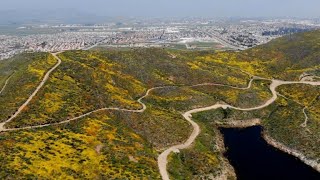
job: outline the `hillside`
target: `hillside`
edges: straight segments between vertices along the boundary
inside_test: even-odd
[[[179,149],[180,153],[170,153],[168,157],[169,162],[167,169],[170,176],[175,179],[193,179],[226,177],[230,179],[236,178],[234,172],[223,155],[225,150],[218,127],[233,121],[259,119],[267,135],[291,149],[297,150],[307,158],[320,163],[319,139],[320,119],[319,105],[320,31],[315,31],[283,37],[261,46],[241,52],[185,51],[149,48],[151,49],[70,51],[54,54],[44,53],[22,54],[11,59],[0,61],[0,86],[3,90],[0,94],[0,119],[4,128],[0,135],[0,179],[38,178],[43,179],[51,179],[55,177],[71,179],[161,179],[157,162],[158,155],[171,146],[184,143],[194,131],[195,126],[182,115],[187,111],[196,110],[191,119],[202,129],[191,146],[185,149]],[[36,94],[15,118],[8,120],[36,89],[48,70],[56,65],[59,59],[62,61],[52,72]]]
[[[8,60],[0,62],[0,85],[1,89],[5,86],[3,90],[0,95],[0,107],[1,111],[0,118],[0,122],[2,122],[15,112],[20,106],[34,90],[36,86],[40,83],[42,77],[47,70],[57,62],[50,54],[44,53],[36,53],[32,54],[22,54]]]

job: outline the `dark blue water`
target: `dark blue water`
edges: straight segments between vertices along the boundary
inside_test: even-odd
[[[235,169],[237,176],[239,180],[320,180],[320,173],[319,173],[296,158],[273,147],[267,144],[261,136],[262,127],[257,126],[243,129],[231,129],[221,128],[220,130],[224,136],[225,145],[227,149],[225,155],[229,160],[231,164]]]

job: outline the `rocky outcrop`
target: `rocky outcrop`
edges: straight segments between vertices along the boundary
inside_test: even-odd
[[[315,160],[310,159],[308,158],[300,152],[291,148],[290,148],[279,142],[278,142],[264,132],[262,133],[263,137],[267,143],[278,149],[296,157],[306,164],[310,166],[316,170],[316,171],[320,172],[320,163]]]

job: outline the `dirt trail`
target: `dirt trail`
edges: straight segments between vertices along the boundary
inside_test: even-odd
[[[0,91],[0,94],[2,94],[2,93],[5,89],[9,81],[13,74],[12,74],[6,79],[5,83]]]
[[[306,111],[307,107],[303,108],[303,113],[305,117],[305,119],[303,123],[301,124],[301,128],[302,127],[306,128],[307,126],[308,119],[309,119],[307,114]]]

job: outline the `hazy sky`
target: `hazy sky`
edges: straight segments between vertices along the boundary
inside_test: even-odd
[[[197,16],[222,17],[240,16],[243,17],[276,17],[283,16],[306,17],[320,17],[320,0],[1,0],[0,6],[0,10],[27,9],[33,10],[42,9],[72,9],[101,15],[114,16],[166,17]]]

